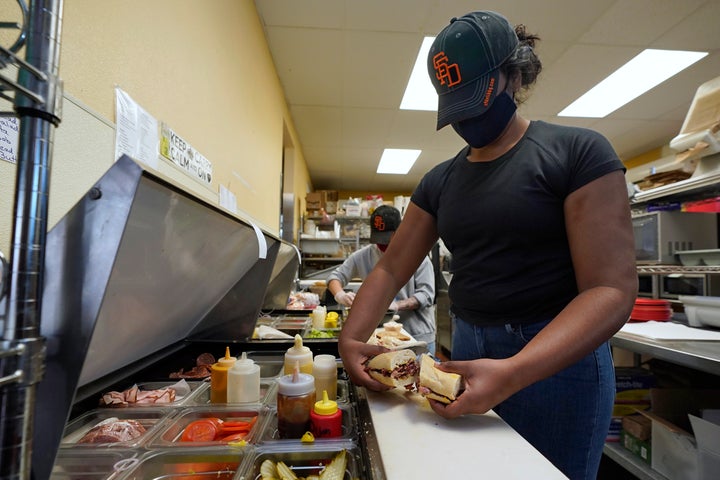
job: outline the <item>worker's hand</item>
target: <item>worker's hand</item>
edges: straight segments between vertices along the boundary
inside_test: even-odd
[[[430,407],[441,416],[447,418],[453,418],[470,413],[481,414],[485,413],[515,393],[512,380],[513,372],[507,360],[487,359],[479,359],[470,361],[449,361],[438,364],[439,369],[446,371],[460,374],[463,379],[464,390],[453,403],[446,405],[436,401],[430,400]]]
[[[335,301],[339,304],[347,307],[351,307],[355,297],[355,292],[347,292],[341,289],[334,297]]]
[[[390,390],[390,387],[370,377],[366,369],[366,364],[369,359],[379,354],[389,351],[389,349],[381,346],[369,344],[345,337],[341,331],[338,347],[339,353],[346,373],[354,385],[366,387],[371,390],[378,391]]]

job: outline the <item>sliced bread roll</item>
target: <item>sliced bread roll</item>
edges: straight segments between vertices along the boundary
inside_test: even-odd
[[[380,382],[390,387],[400,387],[409,390],[415,390],[418,376],[418,365],[416,359],[416,354],[411,350],[405,349],[380,354],[369,360],[367,364],[367,369],[370,376]]]
[[[448,404],[455,400],[462,386],[462,380],[460,375],[453,373],[445,372],[436,368],[434,359],[430,356],[426,354],[421,354],[418,390],[425,398],[433,399]]]

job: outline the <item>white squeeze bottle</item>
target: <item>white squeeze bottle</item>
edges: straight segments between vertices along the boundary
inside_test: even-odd
[[[322,354],[314,357],[313,374],[315,382],[316,394],[316,398],[323,399],[323,391],[325,391],[329,400],[335,401],[337,397],[337,365],[335,356],[326,354]]]
[[[294,338],[294,346],[287,350],[284,357],[284,374],[288,375],[293,373],[296,362],[298,362],[300,372],[312,375],[313,371],[313,354],[309,347],[303,345],[302,337],[297,333]]]
[[[247,358],[246,352],[242,352],[242,355],[228,371],[227,390],[227,403],[254,403],[260,401],[260,367],[251,359]]]

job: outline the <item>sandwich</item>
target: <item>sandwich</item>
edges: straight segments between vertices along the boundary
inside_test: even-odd
[[[402,328],[402,324],[394,321],[383,323],[383,329],[378,329],[374,335],[374,340],[372,343],[383,346],[387,348],[396,348],[402,346],[402,344],[412,340],[411,337],[403,333]]]
[[[366,369],[372,378],[390,387],[400,387],[414,392],[418,377],[418,365],[416,359],[416,354],[411,350],[407,349],[403,349],[380,354],[370,359],[366,365]]]
[[[435,361],[430,355],[422,354],[421,356],[419,373],[418,392],[426,398],[436,400],[445,404],[449,404],[456,399],[460,391],[462,384],[461,376],[457,374],[443,371],[436,368]]]

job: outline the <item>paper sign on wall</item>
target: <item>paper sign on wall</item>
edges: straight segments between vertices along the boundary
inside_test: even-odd
[[[162,122],[160,146],[160,152],[162,156],[166,158],[190,176],[196,180],[207,185],[211,184],[212,176],[212,163],[202,155],[187,142],[178,135],[166,124]]]
[[[158,169],[158,121],[135,102],[127,93],[116,87],[116,142],[115,155],[116,159],[125,154],[132,158],[142,162],[155,169]]]
[[[15,117],[0,117],[0,159],[13,163],[17,163],[18,144],[19,134],[19,129],[20,121]]]

